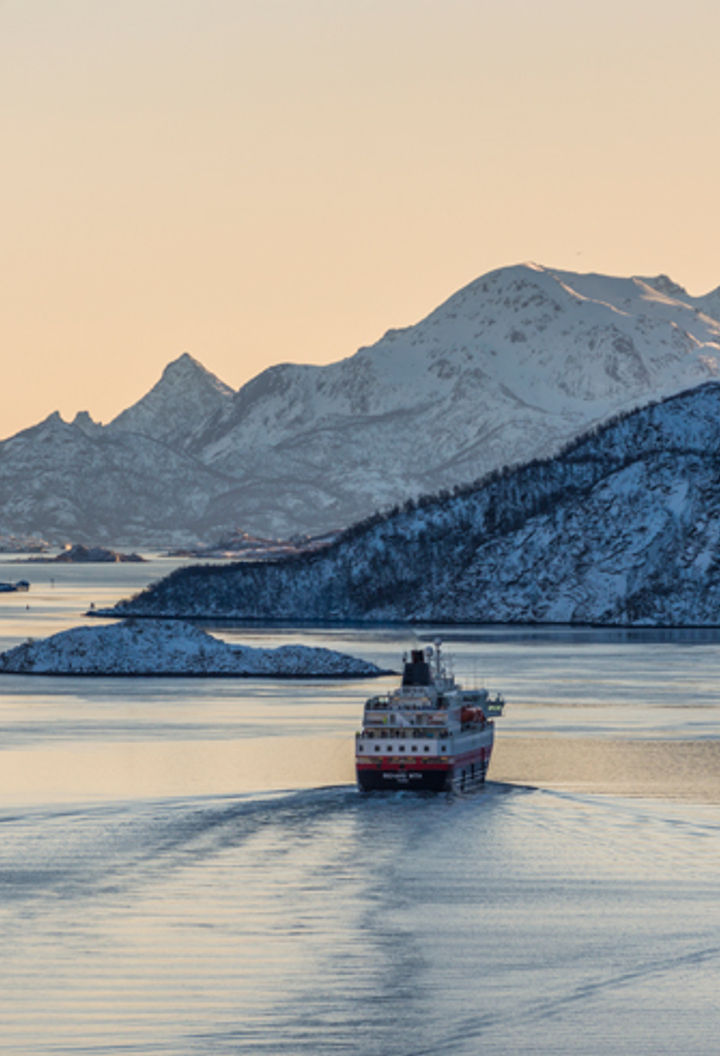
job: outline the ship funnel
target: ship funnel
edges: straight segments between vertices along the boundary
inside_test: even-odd
[[[402,683],[403,686],[425,686],[430,685],[432,681],[430,667],[425,658],[425,652],[421,649],[413,649],[411,652],[411,659],[404,664]]]

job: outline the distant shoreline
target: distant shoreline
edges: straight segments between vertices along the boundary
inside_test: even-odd
[[[399,672],[391,670],[357,673],[348,672],[316,673],[310,674],[271,672],[209,672],[205,671],[149,672],[65,671],[13,671],[0,669],[0,677],[5,676],[43,678],[47,677],[60,678],[102,678],[139,679],[143,678],[208,679],[277,679],[282,680],[325,681],[339,679],[344,681],[393,676],[397,676]]]
[[[83,615],[87,617],[114,620],[134,619],[166,620],[218,625],[271,627],[284,626],[377,628],[382,627],[404,627],[415,629],[419,626],[451,628],[467,626],[475,628],[484,627],[489,629],[508,628],[533,628],[539,630],[564,628],[569,631],[600,630],[629,632],[638,631],[720,631],[720,622],[675,624],[655,623],[611,623],[587,622],[504,620],[500,621],[476,620],[470,617],[449,621],[430,617],[395,619],[363,619],[359,618],[311,619],[288,616],[274,617],[233,616],[214,613],[201,613],[173,614],[165,612],[151,612],[126,609],[119,611],[104,608],[86,610]]]

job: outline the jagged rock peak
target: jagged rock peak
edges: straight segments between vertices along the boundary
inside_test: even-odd
[[[71,424],[79,428],[85,432],[94,432],[102,428],[101,424],[92,418],[88,411],[84,410],[77,412]]]
[[[129,430],[141,433],[155,438],[180,442],[198,427],[202,428],[207,420],[230,405],[234,391],[188,353],[184,353],[168,364],[157,382],[142,398],[115,418],[110,424],[111,431]]]
[[[68,423],[63,419],[59,411],[55,410],[48,415],[34,426],[29,428],[39,430],[48,429],[53,430],[59,428],[66,428]],[[27,433],[29,430],[25,430]]]
[[[72,428],[62,417],[58,410],[48,414],[45,418],[1,442],[13,445],[16,439],[22,444],[49,436],[56,438],[68,438],[75,434]]]
[[[233,390],[205,367],[200,361],[186,351],[177,358],[169,363],[164,369],[158,385],[168,381],[185,383],[192,382],[210,383],[220,391],[228,395],[233,395]]]

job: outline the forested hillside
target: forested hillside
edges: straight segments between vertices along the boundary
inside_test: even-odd
[[[720,383],[712,383],[621,417],[572,443],[557,458],[534,462],[513,471],[495,471],[477,485],[413,502],[352,527],[324,551],[283,561],[182,569],[116,609],[124,614],[207,616],[260,619],[559,622],[667,625],[720,624]]]

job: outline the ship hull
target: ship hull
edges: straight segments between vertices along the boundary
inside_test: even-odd
[[[406,789],[418,792],[437,792],[448,791],[452,788],[451,771],[436,771],[396,770],[372,768],[362,769],[357,767],[357,781],[358,787],[362,792],[387,791]]]
[[[386,761],[356,761],[357,787],[363,792],[405,790],[420,792],[468,792],[483,786],[492,749],[486,748],[481,751],[458,758],[436,763],[421,763]]]

